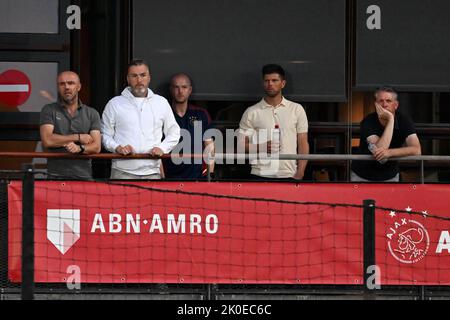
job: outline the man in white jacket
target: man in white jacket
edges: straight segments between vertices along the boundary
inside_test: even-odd
[[[150,71],[147,63],[142,60],[134,60],[129,63],[127,77],[128,85],[119,96],[114,97],[107,103],[102,116],[102,138],[104,147],[109,151],[125,155],[137,153],[148,153],[154,156],[160,156],[171,151],[178,143],[180,136],[180,129],[175,119],[168,101],[163,97],[153,93],[148,87],[151,79]],[[141,159],[137,160],[112,160],[111,179],[160,179],[160,160]],[[161,139],[164,132],[164,140]]]

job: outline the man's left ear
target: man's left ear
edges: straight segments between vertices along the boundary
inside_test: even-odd
[[[286,85],[286,80],[282,80],[282,87],[283,89]]]

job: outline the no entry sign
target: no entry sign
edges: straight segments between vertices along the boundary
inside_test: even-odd
[[[0,74],[0,104],[9,107],[14,108],[23,104],[27,101],[30,96],[31,92],[31,83],[27,75],[20,71],[16,70],[8,70]]]

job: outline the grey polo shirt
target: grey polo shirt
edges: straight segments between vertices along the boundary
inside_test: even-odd
[[[53,133],[62,135],[79,134],[89,134],[92,130],[96,130],[100,131],[101,125],[99,113],[94,109],[85,105],[80,102],[75,115],[71,117],[66,108],[59,103],[53,103],[44,106],[40,114],[40,125],[49,124],[54,126]],[[50,175],[61,176],[68,178],[92,178],[91,160],[53,159],[48,159],[47,164],[47,170]],[[58,148],[49,148],[48,152],[67,153],[64,147]]]

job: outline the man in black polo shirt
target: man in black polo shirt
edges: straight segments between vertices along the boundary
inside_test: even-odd
[[[386,161],[390,158],[397,157],[421,155],[421,146],[413,123],[411,119],[405,115],[397,111],[399,104],[396,91],[389,87],[381,87],[375,93],[375,104],[376,112],[370,114],[361,121],[360,128],[360,137],[359,154],[372,154],[377,161],[352,161],[351,181],[368,181],[399,182],[399,169],[397,161]]]
[[[70,71],[66,71],[59,74],[57,78],[58,96],[58,102],[44,106],[40,115],[40,133],[42,144],[49,152],[83,154],[90,154],[99,153],[101,148],[100,119],[99,113],[94,109],[81,103],[78,96],[81,86],[79,76],[75,73]],[[48,159],[47,164],[47,170],[51,178],[76,178],[87,179],[92,178],[91,160],[87,159]]]

